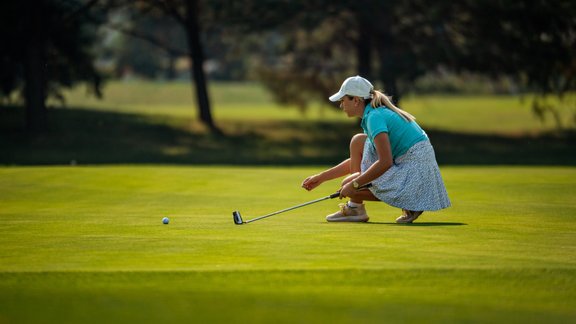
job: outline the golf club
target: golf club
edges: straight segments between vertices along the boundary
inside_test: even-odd
[[[262,216],[254,218],[249,220],[243,221],[242,217],[239,211],[235,211],[232,213],[234,222],[237,225],[245,224],[249,223],[265,218],[295,209],[312,204],[329,199],[332,199],[340,196],[340,190],[328,196],[324,197],[314,200],[301,204],[291,207],[284,209]],[[369,188],[372,184],[370,183],[359,187],[357,190],[361,190]]]

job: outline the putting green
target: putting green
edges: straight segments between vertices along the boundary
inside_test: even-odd
[[[309,193],[299,188],[300,181],[320,168],[139,166],[0,167],[0,323],[49,322],[278,322],[331,322],[344,323],[396,321],[433,322],[567,322],[576,320],[576,167],[445,167],[441,169],[454,207],[441,212],[426,213],[413,225],[394,225],[399,210],[378,203],[367,203],[371,221],[366,224],[327,224],[322,218],[336,208],[337,198],[245,225],[233,225],[231,211],[240,210],[245,220],[330,194],[338,188],[338,181],[330,182]],[[164,216],[170,217],[170,225],[161,224]]]

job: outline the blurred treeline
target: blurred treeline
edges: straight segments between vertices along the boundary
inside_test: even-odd
[[[62,89],[80,83],[87,83],[96,95],[101,95],[102,80],[106,78],[142,78],[172,80],[192,80],[200,119],[214,131],[218,132],[212,117],[207,85],[210,80],[258,80],[263,82],[279,102],[293,104],[305,110],[310,101],[323,100],[337,89],[345,77],[358,74],[366,77],[397,100],[411,92],[535,93],[534,110],[538,115],[557,114],[560,109],[573,109],[575,104],[570,94],[576,87],[576,2],[568,0],[531,1],[525,0],[465,0],[456,2],[445,0],[341,0],[251,0],[237,1],[215,0],[40,0],[36,1],[3,1],[0,5],[0,32],[4,43],[0,48],[0,99],[5,103],[23,101],[27,109],[27,124],[31,131],[46,129],[46,98],[51,97],[61,98]],[[558,96],[557,104],[551,105],[544,99],[550,95]]]

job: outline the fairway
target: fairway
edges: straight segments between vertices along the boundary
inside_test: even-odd
[[[425,213],[414,225],[394,225],[399,210],[377,203],[368,203],[369,224],[328,224],[323,217],[337,208],[338,199],[326,201],[245,225],[234,225],[231,212],[239,209],[245,220],[330,194],[338,189],[338,181],[329,182],[310,193],[299,188],[300,181],[322,167],[132,166],[0,167],[0,323],[78,323],[173,322],[298,323],[466,322],[478,323],[572,322],[576,321],[576,167],[442,167],[442,172],[454,207],[441,212]],[[162,225],[162,217],[170,217],[169,225]]]

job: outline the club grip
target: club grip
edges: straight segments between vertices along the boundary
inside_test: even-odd
[[[358,190],[366,189],[371,187],[372,185],[372,183],[368,183],[368,184],[363,185],[358,188]],[[332,199],[340,196],[340,191],[337,191],[329,196],[330,199]]]
[[[332,199],[340,196],[340,192],[338,192],[340,191],[336,192],[332,194],[329,196],[331,200]]]
[[[372,183],[368,183],[364,185],[363,185],[358,188],[358,190],[365,189],[372,187]]]

